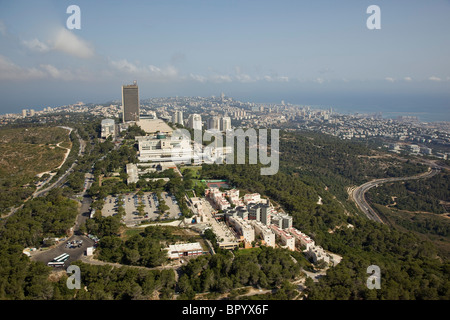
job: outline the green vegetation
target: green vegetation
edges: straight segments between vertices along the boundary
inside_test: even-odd
[[[307,299],[449,299],[450,295],[449,263],[446,256],[438,255],[437,248],[428,240],[397,227],[378,224],[356,214],[358,210],[348,201],[347,186],[377,178],[395,175],[406,176],[423,172],[425,167],[389,158],[383,159],[384,155],[375,153],[363,145],[340,141],[332,137],[316,134],[301,135],[292,133],[282,135],[281,156],[281,165],[278,173],[271,176],[260,176],[259,165],[203,165],[201,177],[213,179],[226,179],[237,188],[251,192],[258,192],[271,198],[294,217],[294,226],[308,234],[325,249],[343,256],[341,263],[328,271],[326,276],[317,283],[308,282]],[[366,288],[367,267],[374,264],[382,269],[382,290],[370,290]],[[316,204],[319,194],[323,200],[323,205]]]
[[[450,281],[449,277],[450,267],[449,262],[444,262],[436,256],[436,248],[428,241],[421,240],[410,232],[402,232],[394,228],[358,218],[353,221],[355,228],[343,228],[334,233],[327,242],[326,248],[343,256],[343,260],[335,267],[329,270],[326,276],[317,283],[310,283],[307,294],[309,299],[356,299],[387,299],[391,300],[404,299],[441,299],[448,300],[450,296]],[[366,286],[365,282],[368,276],[366,270],[369,265],[378,265],[381,270],[381,290],[369,290]]]
[[[20,245],[23,247],[40,247],[44,238],[65,236],[67,231],[73,224],[78,213],[77,203],[61,195],[61,189],[54,189],[45,197],[40,197],[26,202],[23,208],[7,219],[0,229],[0,237],[3,244]]]
[[[178,284],[181,294],[179,299],[193,299],[196,293],[207,292],[217,292],[222,293],[229,292],[233,289],[245,286],[260,286],[264,288],[278,288],[286,281],[295,279],[300,273],[300,266],[292,260],[287,250],[275,249],[268,247],[261,247],[261,250],[252,250],[245,254],[240,254],[233,257],[233,253],[226,251],[220,252],[213,256],[201,256],[188,262],[189,263],[181,268],[183,273],[180,277]]]
[[[442,172],[428,179],[413,180],[402,182],[396,182],[382,185],[369,191],[369,198],[372,202],[402,210],[414,212],[428,212],[438,214],[446,213],[447,212],[444,204],[450,205],[450,174],[446,172]]]
[[[391,183],[382,185],[369,191],[368,197],[374,207],[385,217],[389,224],[397,227],[402,230],[414,232],[418,237],[430,240],[435,244],[440,255],[444,257],[450,257],[450,220],[446,214],[450,199],[450,175],[446,172],[442,172],[432,178]]]
[[[395,156],[369,148],[364,143],[342,140],[338,138],[323,134],[307,132],[281,133],[280,140],[280,164],[287,173],[298,177],[307,184],[319,186],[325,188],[339,199],[349,211],[354,211],[355,207],[344,204],[348,197],[346,187],[354,185],[358,185],[377,178],[409,176],[427,171],[426,166],[415,164],[410,161],[403,161]]]
[[[127,267],[113,268],[109,266],[99,266],[86,264],[79,262],[74,263],[80,267],[81,271],[81,283],[88,288],[88,291],[81,289],[70,292],[70,296],[67,294],[60,298],[72,298],[82,300],[145,300],[158,298],[161,299],[171,299],[174,292],[176,282],[173,270],[149,270]],[[65,283],[64,277],[59,283]]]
[[[3,240],[0,244],[0,299],[9,299],[22,300],[26,299],[35,300],[45,300],[54,298],[57,290],[55,285],[47,280],[52,269],[43,264],[30,261],[28,257],[22,254],[23,246],[18,244],[3,243]]]
[[[0,295],[0,299],[31,300],[101,300],[148,299],[171,299],[175,286],[175,275],[173,270],[148,270],[129,267],[114,268],[110,266],[101,266],[85,264],[77,261],[72,264],[80,266],[82,289],[69,290],[66,285],[68,274],[62,274],[61,278],[50,281],[49,277],[52,269],[39,262],[34,262],[21,253],[22,249],[20,246],[10,246],[0,243]]]
[[[185,242],[198,241],[200,237],[189,234],[185,234],[181,228],[170,226],[151,226],[141,230],[132,229],[132,232],[126,231],[126,239],[124,240],[113,234],[108,235],[101,238],[99,249],[99,258],[105,261],[123,263],[121,264],[151,267],[156,267],[168,261],[167,252],[163,249],[166,245],[173,244],[177,242]]]
[[[7,212],[9,208],[20,205],[22,201],[28,198],[36,189],[34,184],[41,179],[36,177],[37,174],[53,170],[61,164],[65,157],[66,150],[57,146],[58,143],[70,143],[67,129],[55,127],[33,126],[27,126],[25,127],[16,127],[8,128],[2,127],[0,130],[0,152],[1,156],[0,165],[0,215]]]

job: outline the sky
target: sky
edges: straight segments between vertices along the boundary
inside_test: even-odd
[[[86,1],[76,0],[42,1],[0,0],[0,113],[18,113],[25,108],[40,110],[48,106],[66,105],[80,101],[88,103],[101,103],[121,98],[121,86],[138,80],[141,99],[172,96],[218,96],[222,92],[241,101],[279,103],[283,101],[296,104],[333,106],[336,110],[426,114],[439,120],[450,120],[450,0],[415,1],[407,0],[284,1],[246,0],[173,1],[169,0],[131,1]],[[380,6],[380,29],[369,30],[366,23],[371,16],[366,9],[371,5]],[[72,4],[80,8],[80,29],[67,29],[67,21],[71,15],[66,9]]]

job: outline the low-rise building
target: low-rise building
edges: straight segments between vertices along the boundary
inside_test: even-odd
[[[203,254],[203,250],[200,243],[198,242],[194,242],[196,243],[183,243],[171,245],[170,244],[168,248],[165,249],[168,251],[168,257],[171,259],[178,259],[184,257],[196,256],[201,255]]]
[[[312,259],[313,263],[317,263],[321,261],[322,260],[327,263],[330,263],[330,257],[321,246],[315,246],[310,248],[306,251],[306,255],[311,259]]]
[[[138,170],[137,165],[132,163],[128,163],[126,166],[126,172],[128,176],[127,180],[127,184],[133,183],[137,183],[139,179]]]

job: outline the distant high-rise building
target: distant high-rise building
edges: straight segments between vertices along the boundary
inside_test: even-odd
[[[123,122],[135,121],[139,121],[139,111],[140,113],[139,104],[139,92],[136,80],[132,85],[122,85],[122,98],[123,118]]]
[[[27,109],[23,109],[22,112],[22,116],[25,117],[27,116]]]
[[[34,116],[35,114],[35,110],[33,109],[28,110],[30,111],[30,116]]]
[[[220,130],[220,117],[216,116],[213,116],[213,117],[209,119],[208,124],[208,130]]]
[[[201,115],[197,114],[192,114],[189,116],[188,123],[188,127],[191,128],[195,130],[201,130],[202,128],[202,122]]]
[[[176,111],[175,111],[172,121],[173,123],[177,124],[184,125],[183,112],[184,111],[178,110]]]
[[[231,118],[229,117],[224,117],[222,118],[221,119],[221,131],[224,131],[231,130]]]

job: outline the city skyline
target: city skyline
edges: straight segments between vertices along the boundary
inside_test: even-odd
[[[284,101],[296,104],[329,105],[343,111],[380,111],[414,113],[432,112],[437,119],[447,120],[450,82],[450,44],[448,38],[450,5],[448,1],[421,2],[417,1],[398,1],[394,3],[383,1],[349,1],[337,4],[330,1],[322,1],[313,4],[302,1],[222,2],[131,2],[125,3],[76,1],[81,11],[81,30],[69,30],[66,26],[68,2],[44,1],[33,3],[16,1],[0,4],[0,94],[0,113],[17,113],[24,109],[41,110],[48,106],[57,106],[81,101],[97,103],[119,99],[118,90],[123,84],[138,80],[141,98],[172,96],[203,96],[218,95],[222,92],[239,100],[271,103]],[[381,7],[381,30],[369,30],[365,24],[370,15],[365,11],[372,3]]]

